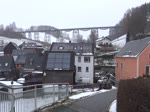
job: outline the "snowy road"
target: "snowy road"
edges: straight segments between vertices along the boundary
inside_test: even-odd
[[[82,99],[76,101],[71,104],[67,105],[68,106],[63,105],[52,110],[46,112],[102,112],[106,110],[111,103],[111,102],[115,100],[117,95],[117,90],[115,89],[113,90],[99,94],[92,96]]]

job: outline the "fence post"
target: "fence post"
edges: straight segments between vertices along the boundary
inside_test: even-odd
[[[55,85],[53,83],[53,103],[55,103]]]
[[[61,97],[60,90],[61,86],[62,85],[58,84],[58,99],[59,101]]]
[[[70,96],[69,95],[69,86],[70,85],[66,84],[66,97]]]
[[[11,97],[12,98],[11,101],[11,112],[15,112],[15,99],[14,90],[15,89],[11,88],[12,92]]]
[[[34,97],[35,101],[34,99],[35,103],[35,111],[37,107],[37,88],[35,84],[34,91]]]

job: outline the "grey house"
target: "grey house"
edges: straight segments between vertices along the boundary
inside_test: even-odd
[[[26,84],[34,84],[43,83],[43,56],[40,55],[36,53],[29,53],[31,54],[26,54],[26,58],[24,67],[22,71],[22,77],[26,78],[25,79]]]
[[[17,72],[15,64],[12,56],[0,56],[0,80],[6,80],[10,81],[13,80],[17,80],[18,77],[19,79],[19,73]]]

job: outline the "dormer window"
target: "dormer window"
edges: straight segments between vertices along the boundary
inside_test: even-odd
[[[63,46],[59,46],[58,49],[61,50],[65,48]]]
[[[76,48],[78,47],[74,47],[74,50],[78,49]]]
[[[5,66],[8,66],[8,63],[5,63]]]

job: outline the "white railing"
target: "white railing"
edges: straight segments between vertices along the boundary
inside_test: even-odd
[[[16,88],[9,87],[0,85],[0,112],[31,112],[38,109],[47,106],[45,105],[49,105],[58,101],[63,100],[67,98],[69,94],[69,85],[67,84],[39,84],[37,85],[27,86]]]

